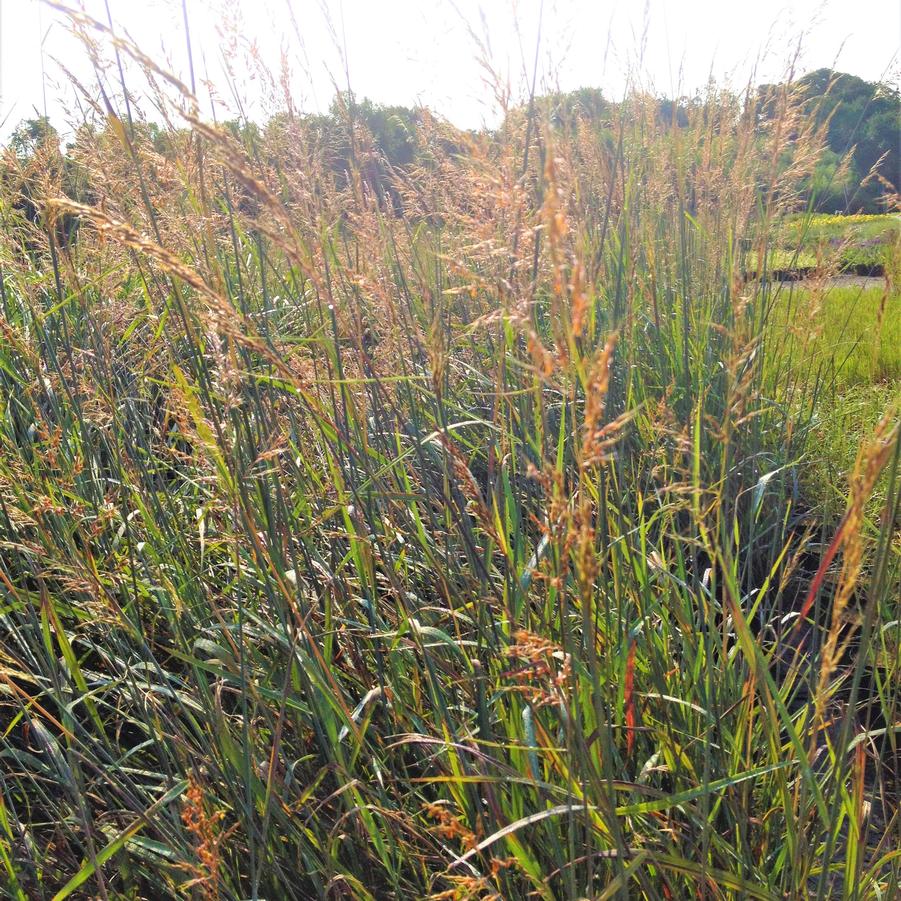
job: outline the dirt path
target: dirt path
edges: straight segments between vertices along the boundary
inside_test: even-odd
[[[886,280],[881,276],[863,276],[852,274],[839,274],[827,279],[827,285],[828,289],[855,288],[865,289],[876,288],[883,289]],[[787,287],[791,286],[808,289],[818,281],[813,277],[805,277],[803,278],[785,280],[781,283]]]
[[[840,274],[829,279],[829,287],[844,288],[859,287],[863,289],[870,288],[882,288],[885,284],[885,278],[881,276],[862,276],[851,274]],[[805,284],[802,280],[801,284]]]

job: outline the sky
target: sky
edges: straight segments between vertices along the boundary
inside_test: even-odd
[[[497,122],[498,106],[493,81],[486,77],[485,61],[517,98],[524,95],[537,60],[538,91],[592,86],[616,100],[637,72],[642,85],[673,97],[703,88],[711,76],[739,88],[749,82],[781,81],[798,40],[802,37],[799,71],[829,66],[872,80],[900,81],[901,3],[895,0],[529,0],[185,0],[201,111],[227,119],[235,114],[234,87],[248,116],[259,120],[277,107],[272,88],[254,69],[253,56],[278,76],[283,55],[290,72],[291,93],[298,109],[324,111],[338,86],[383,103],[424,104],[464,128]],[[93,77],[86,51],[70,33],[60,14],[40,0],[0,0],[0,140],[22,119],[45,111],[65,133],[76,95],[65,77],[58,60],[87,85]],[[188,83],[190,79],[182,0],[61,0],[105,21],[107,2],[117,31],[135,38],[142,50]]]

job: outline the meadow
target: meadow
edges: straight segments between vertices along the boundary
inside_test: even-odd
[[[807,213],[788,218],[772,251],[767,257],[768,265],[775,268],[794,269],[815,269],[826,261],[840,272],[865,276],[879,276],[892,253],[901,233],[901,217],[897,213],[832,215]]]
[[[885,276],[864,285],[834,283],[837,248],[822,240],[812,279],[781,283],[748,264],[820,230],[798,187],[816,166],[824,137],[786,87],[776,90],[764,122],[747,97],[712,88],[677,126],[640,92],[611,107],[601,124],[574,112],[561,121],[541,97],[509,109],[496,132],[468,133],[423,114],[414,166],[387,172],[352,98],[339,107],[344,168],[334,168],[335,139],[289,105],[263,128],[221,128],[202,119],[192,92],[121,38],[112,49],[144,76],[169,120],[161,132],[113,97],[98,127],[79,129],[64,157],[52,141],[4,158],[0,206],[0,879],[9,898],[200,899],[891,898],[899,883],[899,615],[899,351],[899,239],[879,240]]]
[[[830,519],[841,515],[846,499],[847,481],[860,447],[879,420],[898,401],[901,382],[901,293],[882,278],[851,279],[831,276],[817,283],[813,280],[785,284],[770,327],[787,343],[795,370],[809,380],[800,394],[816,394],[815,421],[812,425],[810,453],[804,472],[806,498],[820,506],[820,515]],[[886,497],[878,490],[873,508],[879,510]]]

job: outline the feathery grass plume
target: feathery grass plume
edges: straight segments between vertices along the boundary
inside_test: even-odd
[[[219,871],[220,865],[219,845],[224,836],[220,834],[220,824],[225,814],[220,810],[211,814],[207,812],[203,789],[197,780],[189,778],[189,785],[184,797],[182,820],[186,830],[194,838],[197,863],[191,880],[182,886],[183,891],[199,887],[202,898],[211,899],[220,897]]]
[[[822,717],[825,704],[829,696],[829,684],[841,657],[854,637],[856,616],[849,619],[849,606],[861,576],[867,539],[864,522],[864,508],[880,475],[890,459],[899,437],[898,408],[888,410],[878,424],[871,441],[861,446],[850,481],[850,491],[848,506],[834,540],[842,555],[841,567],[832,601],[831,618],[823,649],[817,691],[817,714]],[[832,558],[831,553],[823,562]]]

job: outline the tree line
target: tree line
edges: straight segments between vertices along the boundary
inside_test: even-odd
[[[896,202],[901,186],[901,96],[895,87],[824,68],[816,70],[790,85],[762,85],[747,100],[761,125],[777,114],[777,99],[790,90],[808,111],[826,143],[815,171],[806,181],[801,199],[816,211],[880,213]],[[402,203],[397,179],[428,163],[429,152],[423,139],[423,122],[433,119],[428,109],[382,104],[339,92],[327,113],[303,116],[312,151],[320,154],[339,185],[347,184],[354,173],[384,206],[400,211]],[[25,119],[13,132],[7,146],[6,164],[0,170],[0,178],[9,179],[14,168],[21,180],[20,211],[33,221],[39,214],[31,199],[34,178],[45,175],[48,167],[56,171],[68,196],[90,203],[90,180],[70,153],[73,143],[62,149],[58,132],[45,117]],[[585,88],[536,98],[531,105],[552,129],[562,131],[583,127],[595,129],[602,138],[612,141],[621,104],[607,99],[599,88]],[[703,115],[705,97],[701,94],[691,97],[653,99],[659,120],[675,129],[685,128],[696,114]],[[287,113],[277,115],[263,125],[233,120],[222,124],[246,149],[254,150],[283,125]],[[133,125],[161,156],[167,156],[184,136],[147,121]],[[467,152],[466,131],[456,139],[443,132],[441,151],[453,154]],[[40,151],[40,171],[21,176]],[[491,140],[492,131],[468,132],[468,137]],[[526,108],[511,109],[506,116],[525,116]]]

